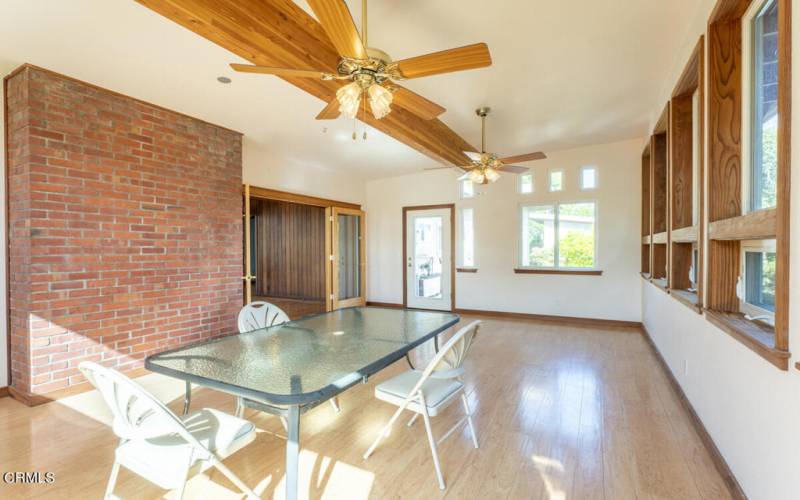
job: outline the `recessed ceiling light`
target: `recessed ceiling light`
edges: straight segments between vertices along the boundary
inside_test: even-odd
[[[232,80],[230,78],[223,76],[219,76],[218,78],[217,76],[217,81],[224,84],[230,84]]]

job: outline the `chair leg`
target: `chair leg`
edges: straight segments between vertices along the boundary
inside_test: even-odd
[[[420,403],[422,407],[422,413],[428,439],[436,472],[440,490],[444,490],[446,487],[442,474],[435,441],[433,435],[429,416],[427,411],[427,407],[423,396],[420,396]]]
[[[420,414],[415,412],[414,414],[408,422],[407,424],[407,428],[408,427],[414,426],[413,425]]]
[[[176,500],[183,500],[184,495],[186,486],[187,480],[185,477],[181,485],[177,491],[176,498]]]
[[[184,401],[183,416],[188,415],[190,407],[191,401],[191,383],[187,381],[185,383],[185,394]]]
[[[383,427],[373,443],[368,449],[363,456],[363,459],[368,459],[383,438],[388,435],[390,429],[400,415],[406,408],[410,401],[410,399],[406,399],[404,402],[393,415],[390,419],[388,423]]]
[[[466,396],[462,390],[461,397],[467,420],[467,423],[470,430],[474,446],[477,450],[479,447],[474,426],[471,416],[471,412]]]
[[[241,396],[237,396],[236,399],[236,405],[235,416],[239,418],[242,418],[244,413],[244,404],[243,399]]]
[[[288,423],[285,417],[283,416],[278,417],[280,418],[282,425],[285,431],[288,432]]]
[[[115,459],[111,472],[105,493],[104,498],[107,500],[114,498],[113,496],[113,492],[117,479],[120,466],[119,462]]]
[[[337,397],[335,397],[329,400],[335,412],[338,413],[340,412],[340,408]]]
[[[250,498],[256,499],[260,497],[252,490],[239,478],[223,464],[220,460],[215,457],[213,460],[213,465],[219,470],[238,488]]]

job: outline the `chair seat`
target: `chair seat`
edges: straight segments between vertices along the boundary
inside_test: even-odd
[[[428,378],[423,384],[421,389],[425,399],[429,416],[435,416],[444,409],[463,387],[463,383],[455,379]],[[375,391],[376,398],[396,405],[401,406],[422,376],[422,371],[411,370],[400,374],[376,386]],[[421,412],[421,406],[415,402],[411,402],[407,407],[410,411]]]
[[[189,466],[189,477],[211,466],[211,463],[197,453],[185,440],[176,434],[167,434],[150,439],[130,441],[117,448],[117,458],[120,464],[166,489],[179,487],[185,472]],[[221,459],[228,457],[254,440],[256,435],[255,426],[246,420],[212,409],[206,408],[182,418],[187,430],[202,444]]]

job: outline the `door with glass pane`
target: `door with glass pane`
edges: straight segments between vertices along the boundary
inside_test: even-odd
[[[358,210],[334,207],[332,211],[332,237],[331,242],[332,258],[331,273],[332,281],[331,292],[333,309],[365,305],[365,271],[366,267],[365,254],[365,212]]]
[[[438,208],[436,209],[406,210],[405,235],[406,248],[405,256],[406,306],[412,308],[443,310],[452,310],[452,208]]]

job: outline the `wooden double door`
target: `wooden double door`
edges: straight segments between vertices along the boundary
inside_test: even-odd
[[[339,308],[365,305],[366,264],[365,253],[365,214],[358,205],[244,185],[244,235],[243,292],[245,304],[255,300],[271,300],[279,306],[283,304],[319,303],[320,310],[330,311]],[[290,317],[303,315],[303,311],[315,312],[301,307],[296,314],[288,311]]]

